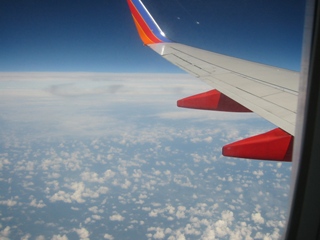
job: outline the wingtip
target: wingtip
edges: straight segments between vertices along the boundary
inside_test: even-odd
[[[137,29],[139,35],[144,45],[147,45],[156,43],[171,42],[165,35],[141,1],[142,0],[127,0],[133,19]]]

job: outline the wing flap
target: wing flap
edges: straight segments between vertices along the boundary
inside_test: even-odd
[[[245,158],[254,159],[268,160],[290,162],[292,158],[293,141],[293,137],[279,128],[277,128],[268,132],[237,141],[233,143],[225,145],[222,150],[224,156]]]

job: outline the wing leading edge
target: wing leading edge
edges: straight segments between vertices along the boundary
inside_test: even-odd
[[[175,43],[166,38],[165,35],[146,8],[140,0],[127,0],[135,23],[139,34],[144,44],[148,46],[167,60],[194,76],[200,79],[216,89],[219,94],[215,101],[207,97],[208,93],[198,94],[196,98],[193,96],[189,98],[178,101],[178,106],[202,109],[207,109],[204,102],[208,102],[217,101],[216,105],[224,105],[232,103],[240,105],[245,111],[251,110],[280,128],[263,134],[231,144],[226,145],[223,149],[224,156],[242,157],[256,159],[284,161],[291,161],[292,145],[295,128],[295,124],[298,95],[299,73],[223,55],[184,45],[179,43]],[[257,155],[252,150],[254,148],[259,150]],[[226,111],[233,111],[238,112],[240,111],[231,109]],[[209,110],[222,110],[212,108]]]

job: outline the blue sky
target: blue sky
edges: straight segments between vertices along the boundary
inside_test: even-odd
[[[5,72],[25,71],[84,72],[157,72],[180,73],[181,71],[156,55],[141,43],[132,20],[126,1],[105,0],[87,1],[0,1],[0,71]],[[236,1],[170,0],[155,1],[151,0],[143,1],[168,37],[179,42],[221,53],[299,71],[302,34],[304,4],[302,0],[288,1],[258,1],[246,0]]]

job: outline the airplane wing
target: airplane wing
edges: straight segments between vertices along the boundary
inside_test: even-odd
[[[131,12],[140,37],[144,44],[159,54],[167,60],[213,87],[215,90],[189,97],[178,101],[178,106],[182,107],[213,110],[220,111],[243,112],[251,111],[256,113],[269,121],[278,127],[272,131],[229,144],[223,147],[223,155],[227,156],[257,159],[283,161],[291,161],[298,95],[299,73],[219,54],[173,42],[167,38],[146,8],[140,0],[127,0]]]

